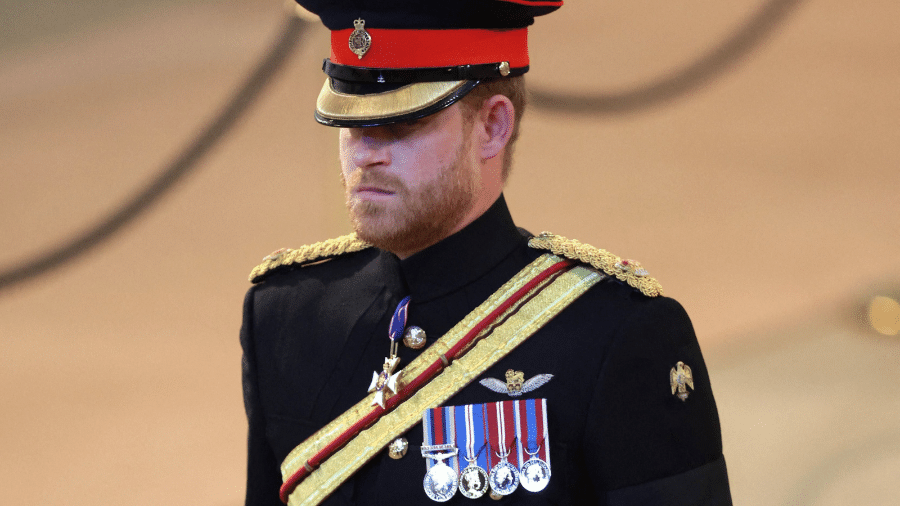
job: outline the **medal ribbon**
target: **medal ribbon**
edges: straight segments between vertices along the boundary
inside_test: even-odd
[[[435,445],[434,441],[434,437],[432,409],[426,409],[423,413],[423,446],[431,446]],[[426,467],[429,471],[432,466],[433,460],[426,458]]]
[[[489,447],[488,464],[492,467],[502,460],[497,454],[509,453],[506,459],[517,468],[519,463],[517,444],[516,419],[514,401],[502,401],[486,404],[487,422],[485,424],[488,434]]]
[[[495,455],[494,450],[496,446],[496,442],[491,440],[491,432],[490,428],[496,426],[496,421],[494,416],[493,423],[490,413],[495,413],[495,410],[489,408],[489,403],[479,405],[482,415],[482,424],[481,429],[483,433],[483,437],[487,445],[485,452],[485,466],[484,468],[488,473],[499,460],[499,458]]]
[[[453,407],[439,407],[425,410],[423,414],[423,440],[425,446],[432,446],[448,444],[456,446],[456,433]],[[458,472],[459,470],[459,461],[458,457],[451,457],[446,460],[446,464]],[[426,466],[429,471],[437,462],[437,459],[426,458]],[[447,453],[453,450],[439,450],[430,453],[434,454]]]
[[[476,458],[475,464],[483,469],[487,470],[486,441],[484,426],[483,404],[458,406],[453,408],[456,428],[456,439],[459,443],[460,448],[459,463],[460,467],[466,467],[470,464],[466,459]],[[466,442],[463,448],[462,442]]]
[[[520,461],[519,455],[522,452],[518,449],[520,441],[515,406],[515,401],[503,401],[498,403],[500,412],[501,422],[503,425],[503,443],[504,452],[510,452],[506,459],[518,469]]]
[[[533,455],[539,446],[539,450],[535,457],[539,458],[550,466],[549,443],[549,438],[547,429],[546,412],[546,399],[530,399],[523,401],[516,401],[520,404],[517,407],[518,416],[524,421],[525,437],[520,438],[521,446]],[[526,461],[531,458],[527,453],[521,457]]]
[[[392,316],[389,327],[389,337],[392,343],[402,336],[406,326],[407,316],[407,310],[411,297],[409,295],[400,301]]]
[[[523,400],[516,400],[511,402],[513,406],[512,408],[515,425],[515,433],[516,435],[514,452],[516,456],[516,460],[519,464],[523,463],[528,456],[527,453],[522,452],[525,445],[525,440],[523,437],[525,426],[525,421],[520,414],[520,406],[525,404]]]

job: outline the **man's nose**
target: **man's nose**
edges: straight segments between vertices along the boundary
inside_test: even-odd
[[[361,132],[356,143],[353,155],[355,166],[362,168],[391,165],[391,146],[390,139],[384,135],[379,135],[380,132],[370,131],[365,132]]]

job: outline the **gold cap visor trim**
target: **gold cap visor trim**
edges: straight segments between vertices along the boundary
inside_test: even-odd
[[[406,116],[431,107],[446,99],[464,87],[468,81],[449,81],[413,83],[391,91],[364,95],[351,95],[338,92],[333,88],[331,78],[327,78],[317,99],[316,112],[322,118],[340,123],[344,121],[356,122],[385,120]]]

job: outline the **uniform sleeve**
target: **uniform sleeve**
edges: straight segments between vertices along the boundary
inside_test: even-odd
[[[281,506],[282,504],[278,496],[281,480],[280,467],[266,438],[265,420],[260,402],[259,387],[257,380],[257,358],[255,352],[253,329],[253,305],[254,291],[252,288],[245,298],[240,338],[243,351],[242,364],[242,377],[244,404],[249,426],[248,443],[247,478],[245,506]]]
[[[584,460],[592,477],[596,495],[610,506],[696,505],[711,506],[732,505],[722,450],[720,425],[707,370],[688,315],[676,301],[666,298],[648,298],[633,294],[623,322],[603,363],[594,391],[584,435]],[[688,389],[688,397],[683,401],[672,392],[670,372],[680,360],[690,368],[693,376],[694,390]]]

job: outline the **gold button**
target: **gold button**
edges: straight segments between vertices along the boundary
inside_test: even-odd
[[[408,447],[408,443],[407,439],[403,438],[399,438],[391,442],[389,446],[389,456],[393,459],[399,459],[403,457],[407,453]]]
[[[499,500],[503,498],[504,496],[492,490],[491,489],[490,495],[489,493],[491,499],[495,500]]]
[[[412,349],[420,349],[426,345],[426,334],[424,330],[416,326],[410,326],[404,334],[403,341],[404,345]]]
[[[511,70],[508,62],[505,61],[501,63],[500,64],[498,69],[500,74],[505,77],[509,75]]]

